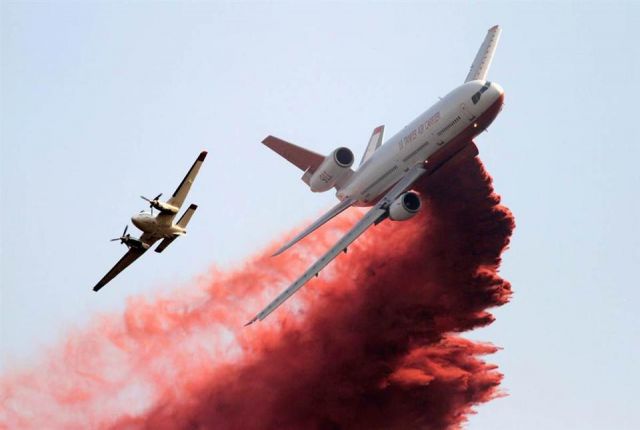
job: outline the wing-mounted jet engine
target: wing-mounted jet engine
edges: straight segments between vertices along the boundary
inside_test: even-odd
[[[412,191],[408,191],[399,196],[390,206],[388,210],[390,219],[396,221],[405,221],[415,216],[421,208],[421,200],[417,192]]]

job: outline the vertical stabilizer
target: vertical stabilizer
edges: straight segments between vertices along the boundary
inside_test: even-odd
[[[361,160],[360,165],[364,164],[365,161],[370,158],[373,153],[381,146],[384,132],[384,124],[375,128],[370,138],[369,142]]]

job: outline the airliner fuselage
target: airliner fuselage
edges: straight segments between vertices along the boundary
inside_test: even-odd
[[[447,147],[454,145],[459,141],[469,142],[477,135],[486,129],[496,117],[502,106],[504,98],[504,91],[497,83],[476,80],[464,83],[453,90],[384,143],[349,179],[336,195],[341,200],[349,198],[355,199],[358,206],[371,206],[392,186],[400,180],[412,166],[436,156]]]

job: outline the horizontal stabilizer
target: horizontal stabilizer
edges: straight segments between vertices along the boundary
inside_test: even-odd
[[[315,171],[320,164],[324,161],[325,157],[319,154],[270,135],[265,138],[262,143],[277,153],[303,171]]]
[[[376,128],[375,128],[370,138],[369,142],[361,160],[360,165],[364,164],[379,147],[381,146],[384,132],[384,125],[382,125]]]
[[[174,236],[172,237],[166,238],[161,241],[159,245],[155,248],[155,252],[160,253],[164,251],[178,236]]]
[[[477,53],[465,82],[476,80],[485,80],[493,58],[495,50],[497,46],[501,32],[500,27],[496,25],[488,30],[487,34],[482,44]]]
[[[197,205],[191,204],[176,224],[180,228],[185,229],[189,222],[192,216],[197,208]],[[161,243],[155,248],[155,252],[160,253],[165,249],[178,237],[185,233],[179,233],[173,236],[163,239]]]
[[[177,223],[177,227],[178,226],[182,228],[186,228],[191,218],[198,206],[195,204],[191,204],[189,207],[182,216]]]
[[[272,256],[276,256],[282,253],[330,220],[348,208],[353,205],[354,201],[351,199],[345,199],[331,209],[312,224],[303,231],[297,235],[291,240],[276,251]]]

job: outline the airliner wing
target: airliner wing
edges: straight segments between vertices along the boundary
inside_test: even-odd
[[[272,256],[276,256],[282,253],[299,241],[345,210],[354,204],[354,199],[345,199],[336,205],[312,224],[276,251]]]
[[[427,171],[423,164],[418,164],[408,171],[404,177],[343,237],[317,261],[299,278],[250,321],[245,325],[248,325],[265,318],[309,281],[314,276],[315,276],[335,258],[338,254],[344,250],[372,225],[385,218],[388,213],[388,208],[395,199],[399,196],[419,178]]]
[[[467,82],[474,80],[486,80],[486,76],[492,61],[494,54],[501,32],[501,28],[497,25],[489,29],[483,43],[479,49],[468,74],[465,80]]]
[[[98,291],[124,270],[148,250],[147,249],[157,241],[157,238],[152,237],[144,233],[139,240],[148,246],[146,247],[130,247],[127,252],[113,267],[93,288],[93,291]]]

